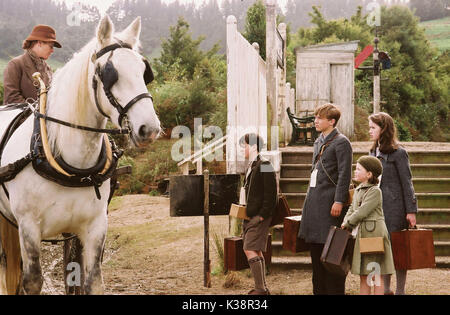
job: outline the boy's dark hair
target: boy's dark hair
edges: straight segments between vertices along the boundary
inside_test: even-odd
[[[257,145],[257,149],[258,153],[263,149],[264,145],[264,141],[262,137],[257,134],[253,133],[248,133],[246,134],[240,138],[239,142],[240,146],[243,146],[244,144],[245,143],[249,145]]]

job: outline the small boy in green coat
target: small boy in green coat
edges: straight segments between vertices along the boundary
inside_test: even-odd
[[[343,221],[342,228],[356,231],[356,238],[351,271],[354,274],[360,274],[360,294],[365,295],[370,294],[373,284],[372,275],[375,276],[374,294],[379,295],[384,295],[384,283],[380,279],[380,275],[393,274],[395,271],[389,235],[385,222],[382,206],[382,193],[378,186],[378,178],[382,172],[382,165],[378,158],[371,156],[363,156],[358,159],[353,179],[361,184],[356,189],[352,203]],[[384,246],[384,253],[370,254],[361,254],[360,249],[360,238],[382,237]]]

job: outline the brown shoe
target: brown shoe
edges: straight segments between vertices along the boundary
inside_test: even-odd
[[[271,294],[267,291],[269,290],[261,290],[253,289],[248,292],[248,295],[268,295]]]

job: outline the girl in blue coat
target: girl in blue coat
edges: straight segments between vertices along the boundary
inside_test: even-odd
[[[378,157],[382,163],[383,169],[383,173],[379,186],[383,194],[383,209],[386,223],[389,233],[416,226],[417,201],[412,181],[412,177],[408,155],[405,149],[400,146],[397,137],[397,133],[394,122],[391,116],[384,112],[380,112],[369,116],[369,131],[370,137],[374,142],[369,154]],[[406,274],[406,270],[396,270],[396,294],[400,295],[405,294]],[[385,275],[384,282],[385,294],[393,294],[390,288],[391,275]]]

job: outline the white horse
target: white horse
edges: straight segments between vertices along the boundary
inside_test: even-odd
[[[71,123],[96,128],[105,128],[108,118],[120,129],[126,120],[131,130],[131,138],[136,145],[156,139],[161,131],[160,124],[143,78],[147,67],[138,51],[141,22],[140,16],[120,33],[114,33],[114,26],[109,17],[105,16],[99,23],[96,36],[62,68],[55,73],[48,95],[47,115]],[[39,259],[41,240],[54,237],[62,233],[72,233],[78,236],[83,246],[84,290],[86,294],[103,294],[103,280],[101,272],[101,259],[107,231],[107,202],[110,191],[110,181],[106,181],[99,187],[100,201],[92,187],[71,188],[63,186],[39,176],[29,163],[13,180],[5,183],[10,198],[0,186],[0,209],[6,217],[17,222],[23,266],[22,286],[26,294],[39,294],[43,283],[42,272]],[[53,154],[60,157],[70,166],[80,169],[87,169],[96,165],[104,139],[104,134],[71,128],[58,123],[47,121],[48,139]],[[2,166],[16,161],[29,153],[34,120],[31,115],[15,132],[5,147],[1,160]],[[103,89],[105,66],[109,62],[113,65],[118,77],[109,90],[117,101],[116,107]],[[17,111],[0,113],[0,136],[4,133],[5,129]],[[0,292],[5,286],[5,272],[0,269]],[[98,80],[98,88],[95,92],[92,86],[93,76]],[[126,108],[126,116],[119,114]]]

